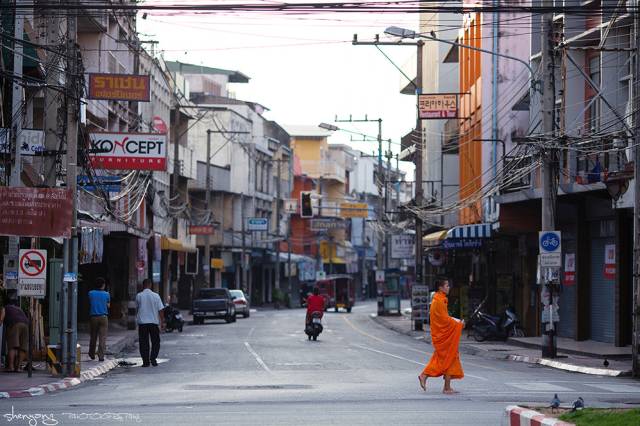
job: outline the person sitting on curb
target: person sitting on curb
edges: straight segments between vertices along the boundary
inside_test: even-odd
[[[28,352],[28,327],[29,321],[26,315],[18,305],[17,299],[11,297],[6,307],[0,309],[0,324],[4,324],[7,331],[7,346],[9,350],[7,364],[5,370],[7,372],[18,372],[21,366],[25,360]]]

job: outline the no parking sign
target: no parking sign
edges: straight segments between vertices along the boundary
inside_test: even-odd
[[[39,297],[44,297],[46,293],[46,282],[47,254],[46,250],[34,249],[20,249],[19,254],[18,283],[18,296]]]

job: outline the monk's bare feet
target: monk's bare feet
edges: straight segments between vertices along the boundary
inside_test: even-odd
[[[422,391],[426,391],[426,384],[427,376],[423,375],[420,375],[418,376],[420,387],[424,390]]]
[[[445,394],[451,395],[454,394],[458,394],[459,392],[454,390],[451,388],[447,389],[444,389],[443,392]]]

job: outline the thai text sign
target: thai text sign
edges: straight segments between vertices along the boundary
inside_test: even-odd
[[[347,226],[347,222],[337,219],[325,218],[320,219],[311,219],[310,224],[310,229],[313,231],[319,231],[337,229],[345,229]]]
[[[415,240],[414,235],[406,234],[401,234],[399,235],[393,235],[391,239],[391,257],[395,259],[403,259],[410,258],[415,256]]]
[[[167,139],[165,134],[142,133],[91,133],[90,137],[92,150],[91,161],[95,168],[123,170],[146,170],[165,171],[167,164],[167,149],[166,145]]]
[[[110,100],[131,101],[141,101],[148,102],[150,99],[150,77],[146,75],[112,74],[89,74],[89,88],[88,99]]]
[[[367,203],[340,203],[340,211],[341,217],[346,218],[368,218],[368,208],[369,208]]]
[[[422,119],[441,119],[458,118],[458,94],[422,94],[418,96],[418,101],[419,117]]]
[[[609,280],[614,280],[616,276],[616,248],[615,244],[606,244],[605,247],[604,277]]]
[[[192,235],[213,235],[214,233],[214,226],[210,225],[190,225],[188,228],[188,233]]]
[[[247,221],[247,229],[250,231],[268,231],[268,227],[269,223],[267,218],[248,218]]]
[[[73,205],[71,192],[65,189],[49,188],[34,188],[0,187],[0,235],[43,237],[64,237],[69,238],[71,234],[72,212]]]

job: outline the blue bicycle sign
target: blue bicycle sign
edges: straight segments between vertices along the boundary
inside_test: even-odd
[[[551,231],[547,232],[541,232],[539,241],[541,253],[542,252],[552,253],[559,250],[561,244],[561,240],[560,233],[556,231]]]

